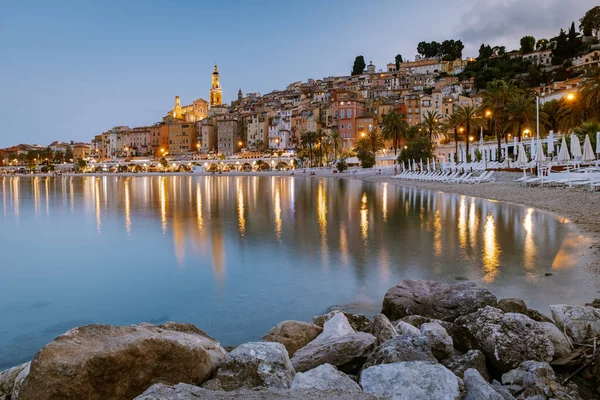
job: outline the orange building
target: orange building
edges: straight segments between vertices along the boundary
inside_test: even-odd
[[[342,143],[342,149],[349,149],[354,147],[358,137],[357,118],[363,116],[365,108],[365,103],[360,92],[344,91],[336,91],[333,95],[332,109],[334,122],[333,125],[337,125],[338,131],[340,135]]]

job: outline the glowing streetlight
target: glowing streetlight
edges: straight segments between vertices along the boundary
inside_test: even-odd
[[[486,118],[490,118],[492,115],[492,111],[490,110],[486,110],[485,112],[485,116]]]
[[[366,133],[365,132],[361,132],[361,137],[365,137],[366,135]]]
[[[472,137],[471,135],[469,138],[469,142],[470,140],[472,142],[474,139],[473,135]]]
[[[571,101],[575,100],[575,94],[571,92],[567,94],[566,99],[569,101]]]
[[[524,130],[523,132],[527,137],[530,133],[530,128],[529,130],[528,128]]]
[[[459,133],[463,134],[462,133],[464,132],[464,128],[463,127],[459,127]]]
[[[241,147],[243,143],[241,142],[243,141],[239,141],[238,144],[240,147]]]

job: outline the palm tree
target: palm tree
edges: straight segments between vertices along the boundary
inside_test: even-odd
[[[581,89],[581,94],[585,101],[587,107],[596,112],[596,118],[599,118],[597,113],[600,108],[600,75],[595,76],[597,77],[591,78],[586,78],[583,82]]]
[[[400,138],[405,137],[407,132],[409,128],[409,125],[404,114],[400,114],[392,112],[383,117],[383,129],[382,133],[385,140],[393,140],[394,146],[394,151],[396,155],[397,153],[398,143]]]
[[[447,118],[444,124],[445,131],[451,130],[454,132],[455,150],[455,155],[458,155],[458,144],[459,140],[458,136],[459,132],[459,128],[461,127],[462,120],[458,112],[454,112]]]
[[[493,130],[497,140],[498,150],[498,154],[501,154],[501,142],[504,131],[503,127],[506,126],[509,114],[506,111],[506,105],[513,96],[517,89],[514,85],[510,84],[503,80],[495,80],[488,83],[486,87],[486,91],[483,94],[483,105],[486,109],[485,116],[490,118]]]
[[[461,124],[465,126],[466,130],[466,135],[465,139],[466,145],[466,152],[468,158],[469,156],[469,144],[471,132],[471,129],[479,127],[483,125],[483,119],[479,109],[472,105],[462,105],[457,110],[458,118]]]
[[[522,137],[522,127],[534,126],[536,121],[536,107],[535,98],[526,92],[519,94],[506,104],[506,111],[509,115],[508,124],[512,129],[514,133],[518,136],[518,140],[521,141]]]
[[[385,147],[384,139],[378,128],[374,127],[367,132],[357,143],[357,148],[365,148],[370,150],[373,154],[375,156],[377,152]]]
[[[426,115],[424,115],[421,124],[424,130],[428,132],[430,141],[433,143],[433,139],[439,137],[442,133],[442,125],[439,120],[440,120],[440,114],[436,111],[427,111]]]
[[[333,127],[335,128],[332,128],[329,134],[329,138],[333,147],[334,151],[334,162],[337,162],[338,150],[338,148],[341,142],[341,137],[337,128],[338,127]]]
[[[542,110],[546,115],[546,120],[544,124],[547,130],[552,130],[557,133],[560,129],[561,106],[560,102],[556,100],[551,101],[547,102],[543,105]]]
[[[319,128],[316,133],[316,137],[315,140],[319,147],[318,149],[319,151],[318,165],[320,168],[323,156],[323,150],[322,152],[323,147],[323,143],[326,138],[327,138],[327,134],[325,130],[321,128]]]
[[[301,134],[301,142],[302,146],[307,147],[308,147],[309,151],[309,155],[310,165],[312,168],[313,162],[312,163],[313,157],[313,146],[315,145],[317,133],[312,131],[308,131]]]

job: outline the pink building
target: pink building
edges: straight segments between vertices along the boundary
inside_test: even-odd
[[[337,125],[341,140],[343,149],[349,149],[355,146],[358,136],[357,118],[362,117],[364,113],[365,105],[362,96],[359,92],[345,91],[335,91],[333,97],[332,107],[333,113],[333,126]]]
[[[145,127],[136,127],[130,130],[129,135],[128,145],[130,150],[128,155],[145,156],[152,154],[151,147],[151,136],[150,127],[143,126]]]

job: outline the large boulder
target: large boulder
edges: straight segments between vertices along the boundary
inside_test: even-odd
[[[378,345],[399,335],[394,326],[385,315],[381,314],[376,314],[373,320],[372,327],[372,334],[376,337]]]
[[[497,302],[496,297],[486,289],[472,282],[462,282],[454,284],[448,284],[434,281],[416,280],[404,280],[386,292],[383,302],[382,313],[392,320],[397,320],[409,315],[418,315],[448,321],[452,321],[460,316],[468,314],[488,305],[495,306]]]
[[[600,309],[595,307],[587,306],[551,305],[550,308],[554,321],[560,330],[566,333],[576,343],[582,343],[587,339],[600,335]]]
[[[89,325],[75,328],[60,336],[41,349],[31,362],[30,372],[20,391],[19,400],[47,400],[54,399],[69,400],[132,399],[155,382],[200,384],[208,379],[225,358],[226,352],[218,342],[193,325],[172,323],[157,326],[149,324],[127,326]]]
[[[28,362],[0,372],[0,400],[16,400],[21,386],[24,380],[28,374],[30,369],[30,362]]]
[[[325,391],[309,389],[298,389],[294,390],[275,388],[259,388],[251,390],[245,389],[241,389],[237,391],[227,392],[210,391],[196,386],[185,384],[178,384],[174,386],[169,386],[162,384],[155,384],[133,400],[230,400],[234,399],[243,400],[346,400],[350,399],[355,400],[380,400],[382,398],[360,392],[350,394],[340,391]]]
[[[453,340],[448,334],[444,327],[442,327],[438,322],[431,322],[421,325],[420,329],[421,335],[427,338],[433,354],[439,361],[449,357],[452,353],[453,349]]]
[[[515,313],[505,313],[496,308],[488,306],[473,313],[459,318],[455,321],[455,325],[464,326],[471,333],[477,342],[477,346],[485,355],[488,361],[500,372],[506,372],[517,367],[524,361],[530,360],[539,361],[549,361],[553,359],[554,351],[552,343],[544,331],[537,322],[524,315]]]
[[[420,329],[404,321],[400,320],[396,322],[395,327],[396,331],[399,335],[420,336],[421,334]]]
[[[485,355],[480,350],[471,350],[466,353],[453,355],[446,359],[442,360],[442,364],[452,371],[456,375],[461,378],[463,377],[465,371],[469,369],[476,369],[482,377],[487,381],[489,380],[490,376],[487,368]]]
[[[528,308],[527,308],[526,304],[522,299],[514,298],[508,298],[499,300],[496,307],[506,313],[515,313],[526,314]]]
[[[419,361],[377,365],[366,369],[361,373],[360,382],[364,392],[393,399],[428,400],[432,399],[443,400],[455,400],[460,398],[459,382],[456,376],[442,365]]]
[[[350,313],[339,310],[333,310],[326,314],[313,317],[313,324],[318,325],[316,326],[324,327],[325,322],[331,319],[335,314],[342,313],[346,317],[351,327],[357,332],[362,332],[371,333],[372,329],[372,323],[366,316],[362,314],[358,314]]]
[[[355,332],[350,325],[346,317],[343,313],[336,313],[332,318],[325,322],[323,332],[316,338],[307,345],[296,352],[292,358],[292,363],[297,372],[304,372],[326,363],[337,366],[340,370],[350,373],[355,372],[360,369],[366,358],[372,351],[376,344],[376,339],[373,335],[363,332]]]
[[[231,391],[242,388],[270,387],[279,388],[290,388],[295,372],[285,348],[281,343],[271,342],[254,342],[242,344],[227,355],[223,364],[218,370],[215,378],[204,383],[203,387],[213,390]]]
[[[397,363],[397,362],[420,361],[435,363],[438,362],[432,353],[427,337],[422,336],[418,336],[402,335],[387,341],[380,346],[376,348],[374,352],[369,356],[363,368],[367,368],[375,365]]]
[[[318,336],[322,332],[322,328],[314,324],[300,321],[287,320],[278,324],[270,330],[268,334],[262,337],[263,340],[273,342],[277,342],[283,344],[287,350],[290,357],[292,357],[297,350],[303,347]]]
[[[539,322],[539,325],[543,330],[553,344],[554,352],[554,358],[557,359],[565,356],[569,354],[573,351],[571,344],[568,339],[560,329],[554,324],[550,322]]]
[[[464,373],[463,381],[465,386],[466,394],[463,400],[504,400],[503,396],[494,390],[494,389],[480,374],[476,369],[467,369]]]
[[[550,365],[544,362],[527,361],[522,363],[519,367],[508,372],[502,375],[502,384],[506,386],[512,394],[520,399],[526,399],[530,398],[541,399],[551,399],[576,400],[581,398],[577,393],[566,388],[559,383],[553,370]]]
[[[294,389],[314,389],[328,391],[339,391],[351,393],[355,393],[362,392],[361,387],[347,375],[339,371],[336,367],[329,364],[323,364],[323,365],[303,373],[303,372],[297,373],[293,380],[291,388]]]

